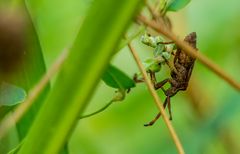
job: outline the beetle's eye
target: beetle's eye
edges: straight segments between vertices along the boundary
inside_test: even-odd
[[[150,37],[151,35],[148,33],[147,35]]]

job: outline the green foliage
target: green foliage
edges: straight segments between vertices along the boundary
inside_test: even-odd
[[[24,140],[22,140],[22,142],[15,147],[15,148],[8,152],[8,154],[17,154],[20,148],[21,148],[21,144],[22,145]]]
[[[34,26],[34,22],[31,17],[30,13],[27,7],[27,5],[25,1],[21,0],[20,2],[19,0],[20,5],[19,7],[22,11],[22,12],[26,19],[27,25],[26,38],[27,42],[26,43],[27,45],[25,53],[23,68],[19,72],[14,75],[13,83],[15,83],[23,88],[27,91],[27,93],[35,86],[42,77],[45,74],[46,70],[45,62],[43,58],[43,55],[39,40],[39,36],[38,35],[35,27]],[[17,128],[18,134],[21,140],[25,137],[28,132],[30,127],[42,104],[50,88],[50,87],[49,83],[47,85],[38,97],[37,99],[31,107],[23,117],[17,124]]]
[[[113,88],[117,88],[118,89],[116,92],[115,96],[105,105],[101,108],[94,112],[86,115],[81,116],[80,119],[81,119],[85,118],[90,117],[104,111],[105,110],[114,102],[120,101],[124,100],[126,94],[126,90],[130,89],[131,88],[135,87],[135,82],[124,73],[120,70],[114,66],[110,64],[105,71],[102,77],[102,80],[109,86]]]
[[[133,80],[126,75],[120,70],[114,66],[113,65],[109,65],[102,77],[102,80],[109,86],[115,88],[124,90],[135,87],[135,84]]]
[[[0,107],[3,106],[13,106],[20,103],[24,101],[26,97],[26,93],[24,89],[21,88],[14,85],[8,83],[2,82],[0,85]]]
[[[43,149],[50,149],[55,144],[59,146],[58,140],[66,147],[68,141],[68,147],[63,153],[69,150],[71,154],[85,153],[108,154],[136,153],[140,154],[155,153],[164,153],[168,154],[177,153],[162,120],[150,128],[146,128],[141,125],[154,117],[157,111],[151,103],[152,99],[146,91],[145,85],[139,84],[125,99],[126,91],[120,91],[116,82],[112,78],[108,79],[118,90],[112,99],[112,89],[102,83],[98,84],[110,60],[103,59],[100,55],[106,56],[109,50],[105,48],[101,53],[96,52],[97,48],[102,48],[107,45],[114,46],[116,50],[111,54],[116,56],[112,62],[121,75],[126,76],[122,71],[133,74],[138,70],[130,54],[124,47],[131,41],[142,59],[146,69],[157,72],[162,71],[156,75],[159,82],[169,75],[169,69],[159,65],[158,56],[168,59],[170,55],[166,52],[164,48],[175,50],[176,46],[166,45],[156,46],[152,48],[142,45],[137,36],[143,33],[144,27],[129,29],[127,34],[133,34],[124,39],[122,35],[117,35],[123,40],[114,42],[109,39],[102,39],[112,34],[116,36],[116,27],[111,26],[112,16],[119,22],[119,16],[125,14],[127,8],[122,10],[118,17],[107,15],[112,13],[106,13],[109,21],[99,27],[99,14],[106,11],[105,3],[85,28],[86,34],[90,34],[86,27],[92,28],[98,22],[98,28],[90,36],[81,34],[77,39],[79,46],[88,44],[86,48],[75,47],[74,52],[81,52],[84,58],[79,58],[75,53],[76,58],[71,66],[69,62],[75,58],[69,59],[59,77],[53,90],[54,94],[46,100],[47,105],[40,111],[41,115],[46,114],[45,119],[41,120],[36,119],[39,125],[34,124],[35,133],[35,138],[27,136],[30,141],[24,146],[26,153],[26,148],[37,148],[41,154]],[[196,62],[187,93],[180,93],[171,100],[174,117],[172,122],[180,137],[186,153],[239,153],[238,139],[240,135],[239,130],[239,94],[203,66]],[[26,52],[27,58],[21,72],[16,72],[13,77],[3,81],[23,90],[27,93],[39,80],[45,72],[44,56],[48,66],[52,63],[62,49],[72,44],[80,25],[84,22],[84,18],[88,16],[85,12],[92,4],[94,0],[79,0],[62,1],[54,0],[30,1],[26,0],[31,11],[31,15],[34,20],[29,32],[29,48]],[[229,1],[227,8],[224,1],[214,1],[202,0],[200,1],[192,1],[191,7],[186,7],[187,11],[175,18],[175,13],[170,16],[171,21],[174,31],[179,38],[188,31],[195,31],[199,34],[198,43],[199,50],[209,57],[235,78],[239,78],[239,33],[238,28],[240,24],[238,18],[240,7],[238,0]],[[45,90],[24,118],[17,126],[18,134],[10,132],[11,139],[0,140],[0,153],[6,153],[10,148],[12,153],[17,153],[21,143],[17,146],[18,138],[23,139],[27,133],[47,93]],[[186,6],[189,1],[183,0],[160,0],[164,3],[156,7],[164,17],[168,17],[166,11],[177,11]],[[75,121],[87,115],[82,113],[91,97],[90,112],[98,110],[89,115],[98,113],[104,110],[115,101],[124,99],[124,103],[114,106],[97,118],[90,118],[80,121],[75,129],[76,122],[72,122],[74,111]],[[0,121],[8,113],[14,109],[15,106],[0,106]],[[119,4],[115,1],[111,3],[113,9],[118,9]],[[211,19],[211,24],[207,24],[206,15]],[[67,137],[61,137],[69,135],[73,132],[69,143]],[[76,72],[70,74],[69,70],[77,68]],[[224,134],[228,134],[234,138],[224,138]],[[160,98],[165,99],[163,93],[159,91]],[[185,24],[188,29],[183,28],[179,21]],[[69,86],[65,83],[68,79],[72,81]],[[160,1],[149,1],[149,3],[156,4]],[[147,17],[148,15],[145,10],[141,13]],[[72,128],[67,128],[59,123],[63,123]],[[49,101],[55,101],[54,105],[49,105]],[[47,130],[52,130],[52,134],[46,134]],[[123,15],[128,19],[132,15]],[[33,130],[31,130],[29,135],[33,136]],[[70,111],[69,107],[77,109]],[[21,94],[14,91],[14,95]],[[29,153],[36,153],[33,149]],[[64,78],[67,71],[67,79]],[[62,92],[54,92],[60,89]],[[109,103],[103,104],[111,99]],[[89,93],[94,94],[93,98]],[[191,140],[194,135],[195,140]]]
[[[80,30],[68,57],[64,64],[63,69],[60,73],[54,86],[51,93],[42,107],[22,147],[19,152],[20,154],[57,153],[63,147],[77,122],[76,120],[81,114],[88,102],[94,90],[96,85],[115,50],[119,40],[136,11],[141,1],[137,0],[127,1],[128,0],[119,1],[117,6],[115,1],[109,0],[99,0],[93,2],[86,17],[81,26]],[[99,25],[101,25],[101,30],[99,29]]]
[[[169,11],[174,11],[174,12],[179,10],[185,7],[191,0],[174,0],[170,1],[170,2],[167,7],[166,10]]]
[[[120,70],[114,66],[110,64],[107,68],[102,77],[102,80],[109,86],[113,88],[117,88],[118,89],[116,92],[115,96],[105,105],[101,108],[94,112],[80,117],[80,119],[89,117],[99,113],[103,111],[109,107],[113,102],[121,101],[124,100],[126,94],[126,90],[128,90],[131,88],[135,87],[135,82],[124,73]]]
[[[15,61],[9,61],[11,65],[17,61],[20,53],[22,53],[20,62],[17,63],[18,67],[11,72],[11,74],[5,77],[5,76],[1,74],[0,80],[12,84],[6,86],[6,84],[3,86],[1,91],[8,91],[8,96],[1,97],[1,99],[8,99],[8,102],[4,102],[6,103],[14,105],[22,102],[28,93],[42,77],[46,69],[40,44],[37,33],[36,31],[28,10],[24,0],[17,1],[13,0],[6,3],[0,1],[0,5],[3,5],[7,11],[17,18],[14,20],[18,20],[18,18],[22,19],[21,22],[23,26],[16,24],[9,25],[16,29],[16,36],[8,35],[10,42],[5,43],[11,45],[10,49],[15,48],[16,44],[21,44],[21,41],[24,42],[21,48],[20,47],[16,49],[16,53],[8,53],[10,57],[15,58]],[[43,90],[34,104],[16,125],[19,138],[21,140],[24,138],[28,131],[49,89],[49,85]],[[8,113],[13,110],[15,106],[1,107],[1,113],[0,120]],[[9,24],[13,23],[9,20],[5,22]],[[1,44],[1,49],[5,49],[4,48]],[[19,22],[13,22],[14,24]],[[19,40],[20,37],[23,40]],[[8,31],[6,29],[6,34]],[[17,87],[13,86],[17,85]],[[8,29],[8,27],[5,28]],[[15,39],[15,45],[14,42]],[[4,52],[4,50],[1,51]]]

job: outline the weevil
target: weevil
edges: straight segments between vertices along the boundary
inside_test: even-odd
[[[184,91],[187,89],[189,80],[191,76],[192,72],[194,66],[195,58],[190,56],[181,49],[182,48],[177,47],[177,51],[174,55],[173,65],[174,68],[171,69],[171,74],[170,72],[171,77],[159,82],[156,81],[155,73],[151,73],[150,76],[153,83],[154,87],[156,90],[161,88],[164,93],[166,96],[166,98],[163,105],[164,107],[168,106],[169,114],[169,119],[172,120],[171,106],[170,99],[172,97],[178,93],[180,91]],[[185,37],[184,41],[188,43],[191,46],[196,49],[196,41],[197,37],[195,32],[191,33]],[[158,113],[156,117],[150,122],[149,123],[144,125],[145,126],[150,126],[154,124],[161,115],[161,113]],[[170,83],[170,87],[166,91],[163,87],[166,83]]]

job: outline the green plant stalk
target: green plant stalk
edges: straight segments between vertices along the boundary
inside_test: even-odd
[[[142,0],[123,0],[118,2],[110,0],[98,0],[93,2],[79,32],[76,40],[65,63],[49,96],[42,107],[23,145],[18,154],[49,154],[58,153],[66,142],[78,120],[78,116],[82,113],[95,89],[96,86],[112,56],[124,31],[131,20],[139,5]]]

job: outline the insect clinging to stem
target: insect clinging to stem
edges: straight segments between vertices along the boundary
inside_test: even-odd
[[[194,65],[195,59],[187,54],[181,48],[177,47],[177,49],[175,53],[174,52],[173,66],[167,65],[169,66],[171,71],[170,75],[171,77],[159,82],[156,81],[155,72],[149,72],[151,80],[156,90],[161,88],[164,93],[166,96],[166,98],[163,105],[164,107],[168,106],[169,114],[169,119],[172,120],[171,105],[170,98],[177,94],[179,90],[180,91],[184,91],[187,89],[189,80],[191,76]],[[188,43],[191,46],[196,49],[196,41],[197,37],[196,32],[192,32],[185,37],[184,41]],[[143,125],[146,126],[150,126],[154,124],[158,119],[161,115],[161,113],[158,113],[156,117],[151,121],[147,124]],[[165,90],[163,86],[167,83],[171,84],[170,85],[170,88],[169,88]],[[137,80],[136,77],[134,78],[137,83],[141,80]],[[168,60],[166,60],[166,63],[169,64]]]
[[[170,99],[170,98],[178,93],[178,91],[184,91],[187,89],[189,80],[191,76],[194,65],[195,59],[184,52],[181,48],[177,47],[177,50],[175,54],[173,62],[174,66],[174,69],[171,69],[171,74],[170,72],[171,77],[157,83],[156,81],[155,74],[151,75],[152,80],[154,85],[154,87],[156,90],[160,88],[161,88],[166,96],[166,98],[163,104],[164,108],[168,105],[169,114],[170,116],[170,120],[172,120],[171,106]],[[191,46],[196,49],[196,41],[197,37],[196,32],[192,32],[185,37],[184,41],[188,43]],[[145,126],[152,126],[161,115],[161,113],[158,113],[156,117],[150,122],[149,123],[144,125]],[[167,82],[170,83],[170,87],[166,91],[163,87]]]

